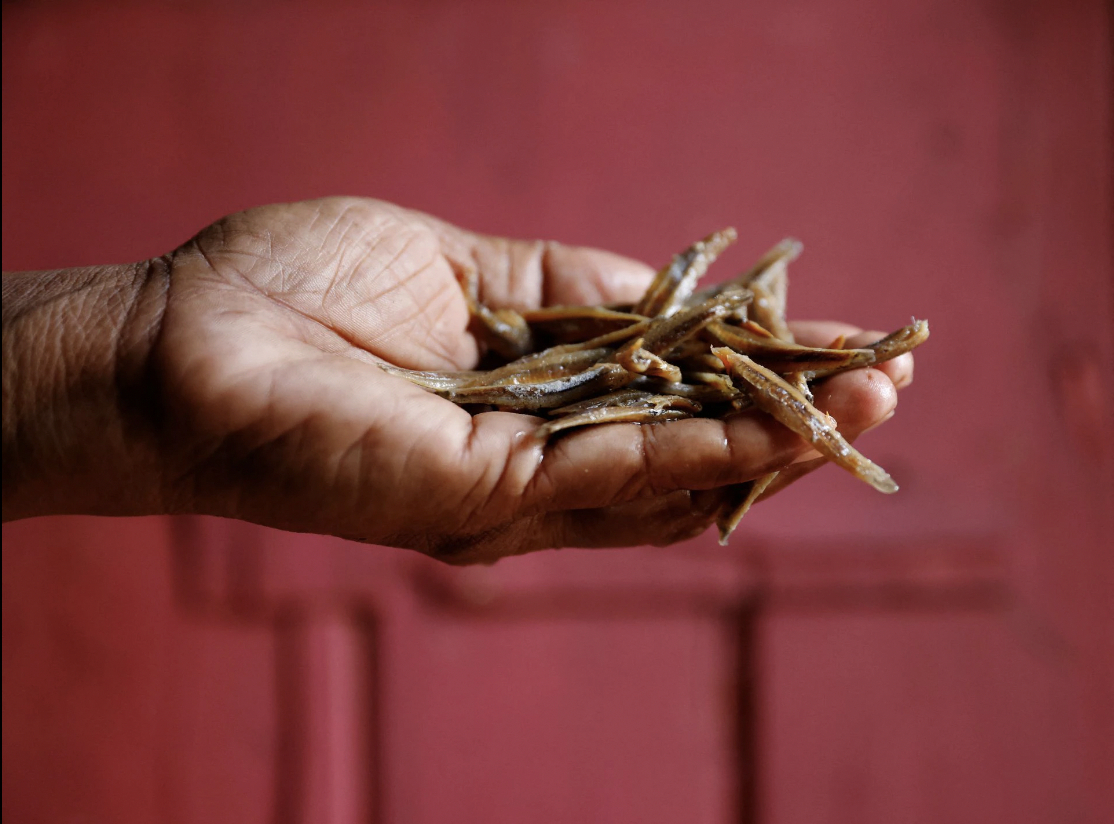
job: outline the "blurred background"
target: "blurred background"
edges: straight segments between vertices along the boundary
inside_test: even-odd
[[[1114,813],[1114,603],[1112,397],[1114,307],[1111,10],[1102,0],[844,0],[624,2],[174,0],[137,2],[3,2],[3,265],[6,270],[131,261],[167,252],[225,213],[264,203],[346,193],[387,199],[486,232],[601,246],[659,265],[700,235],[734,224],[741,239],[712,273],[728,278],[786,234],[803,238],[807,251],[791,270],[790,317],[836,318],[888,332],[915,315],[933,326],[896,419],[860,443],[903,486],[885,497],[833,468],[820,472],[751,512],[726,551],[709,535],[673,549],[547,552],[480,569],[446,569],[416,554],[202,518],[40,519],[3,526],[3,820],[14,822],[822,822],[1096,822]]]

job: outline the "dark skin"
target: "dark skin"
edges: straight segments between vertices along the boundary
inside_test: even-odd
[[[535,241],[509,241],[475,234],[391,204],[351,197],[255,208],[223,219],[168,256],[127,266],[5,275],[3,305],[4,519],[63,513],[126,515],[191,512],[238,518],[289,530],[313,532],[414,549],[454,563],[485,562],[546,547],[667,544],[700,534],[714,520],[721,487],[816,457],[800,439],[761,412],[648,425],[614,424],[571,433],[546,445],[532,436],[539,418],[500,411],[474,415],[376,367],[379,360],[418,370],[474,368],[479,356],[455,273],[468,265],[480,271],[483,301],[496,308],[631,301],[641,294],[653,272],[645,265],[607,253]],[[912,358],[906,355],[881,366],[836,376],[818,387],[817,401],[851,438],[887,419],[896,404],[896,390],[912,379]],[[823,346],[842,333],[854,347],[882,336],[842,324],[814,321],[793,326],[802,343]]]

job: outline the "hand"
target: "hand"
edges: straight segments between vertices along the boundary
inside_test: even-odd
[[[501,411],[474,415],[378,368],[380,360],[419,370],[473,368],[478,357],[455,272],[468,265],[480,271],[482,300],[493,307],[632,301],[653,276],[649,267],[605,253],[533,241],[508,241],[472,234],[416,212],[368,199],[328,199],[252,210],[219,221],[172,255],[100,280],[95,305],[118,303],[106,362],[78,346],[81,368],[65,370],[63,398],[100,396],[103,400],[76,417],[54,407],[46,416],[52,436],[36,431],[28,399],[44,392],[12,391],[13,425],[9,427],[9,385],[22,386],[9,351],[8,281],[5,285],[5,518],[67,510],[105,513],[196,512],[416,549],[453,562],[486,561],[543,547],[665,544],[689,537],[709,526],[719,502],[717,487],[745,480],[809,456],[805,443],[762,413],[648,425],[609,425],[569,434],[547,445],[531,436],[540,419]],[[839,375],[825,383],[820,405],[835,416],[850,438],[888,416],[896,402],[895,386],[911,376],[910,357],[880,367]],[[803,341],[824,344],[848,327],[797,326]],[[42,310],[13,314],[28,330],[42,326]],[[9,444],[19,459],[9,473]]]

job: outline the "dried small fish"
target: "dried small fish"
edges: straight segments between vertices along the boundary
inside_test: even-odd
[[[479,373],[466,385],[475,386],[483,385],[492,386],[525,383],[535,383],[573,375],[593,366],[608,357],[612,351],[609,347],[577,348],[552,347],[539,353],[525,356],[511,363],[486,372]]]
[[[729,376],[721,372],[688,371],[684,373],[684,380],[689,383],[717,387],[721,389],[730,396],[737,394],[739,390],[733,384]]]
[[[740,354],[745,354],[761,364],[777,371],[814,371],[832,367],[855,368],[872,364],[875,360],[875,352],[871,349],[837,349],[808,347],[786,341],[772,335],[751,323],[738,326],[716,321],[709,324],[703,333],[720,345],[727,346]]]
[[[872,364],[882,363],[909,352],[929,338],[929,326],[927,321],[914,319],[912,323],[865,347],[874,353]],[[819,380],[854,367],[833,365],[825,368],[807,371],[806,376],[809,381]]]
[[[749,384],[755,389],[752,394],[755,404],[813,445],[822,455],[885,494],[896,492],[898,487],[887,473],[860,453],[838,433],[831,418],[814,407],[800,391],[775,373],[726,347],[718,347],[711,350],[723,360],[731,375]]]
[[[435,390],[437,394],[459,404],[484,404],[511,411],[540,411],[555,406],[563,405],[618,388],[633,380],[635,376],[616,363],[599,363],[575,374],[538,382],[525,382],[463,387],[459,389]]]
[[[575,343],[587,341],[597,337],[621,330],[645,320],[644,316],[624,311],[617,311],[603,307],[583,306],[556,306],[522,312],[521,316],[536,336],[553,344]]]
[[[721,361],[707,351],[688,354],[682,354],[682,350],[687,349],[688,344],[673,349],[670,354],[671,361],[675,363],[685,372],[725,372]],[[707,350],[707,344],[701,341],[692,341]]]
[[[685,308],[669,317],[652,319],[649,323],[643,335],[643,347],[654,354],[665,355],[697,334],[709,323],[721,319],[751,300],[750,293],[737,289],[723,292],[702,303]]]
[[[612,354],[611,348],[579,349],[559,351],[555,348],[521,358],[509,364],[490,371],[462,371],[432,372],[406,369],[385,363],[378,364],[386,372],[406,379],[424,388],[440,393],[477,387],[493,387],[517,384],[536,384],[579,374]]]
[[[560,345],[550,348],[561,351],[571,351],[581,348],[596,348],[618,344],[645,333],[652,323],[652,319],[645,319],[633,324],[601,335],[581,343],[573,343]]]
[[[780,268],[783,274],[787,271],[788,264],[800,256],[803,249],[801,242],[792,238],[785,238],[765,253],[750,270],[733,279],[697,292],[689,299],[689,303],[699,303],[727,289],[747,288],[756,281],[768,291],[781,292],[780,297],[781,311],[783,315],[785,307],[784,280],[780,285],[771,282],[772,277],[764,278],[771,269]]]
[[[682,376],[681,369],[665,360],[659,356],[643,348],[644,338],[636,338],[623,346],[614,354],[614,361],[620,364],[629,371],[635,374],[661,378],[673,382],[681,381]]]
[[[493,310],[481,303],[478,296],[479,278],[475,268],[466,268],[457,275],[468,306],[471,318],[469,330],[482,344],[502,357],[509,359],[517,358],[533,350],[533,335],[530,327],[520,313],[508,308]]]
[[[735,281],[741,286],[748,286],[757,281],[764,281],[769,289],[770,280],[780,276],[777,272],[787,270],[788,265],[799,257],[803,250],[803,244],[799,240],[789,237],[782,240],[765,253],[749,271]],[[784,315],[784,305],[782,311]],[[782,300],[784,304],[784,295]]]
[[[716,523],[719,533],[719,542],[721,546],[726,546],[731,535],[737,527],[746,513],[762,494],[779,475],[778,471],[761,476],[746,483],[733,485],[729,490],[730,497],[717,516]]]
[[[591,406],[570,414],[565,414],[541,425],[536,432],[538,437],[545,438],[559,431],[595,424],[623,422],[643,423],[688,418],[701,411],[701,404],[678,396],[640,392],[636,393],[625,393],[603,404]]]
[[[749,314],[752,320],[770,332],[777,338],[783,341],[794,342],[794,336],[784,319],[781,308],[785,305],[783,301],[779,301],[775,294],[764,286],[758,283],[753,283],[748,287],[753,295],[753,300],[749,309]]]
[[[744,397],[725,374],[699,373],[687,376],[690,380],[678,382],[669,382],[654,378],[641,377],[635,380],[630,386],[657,393],[674,395],[707,404],[733,402]],[[751,405],[748,398],[745,405],[735,408],[745,408]]]
[[[549,411],[548,415],[557,416],[579,413],[613,405],[622,405],[626,403],[644,399],[657,393],[638,388],[632,384],[631,386],[561,406]]]
[[[465,386],[486,373],[477,371],[437,372],[405,369],[388,363],[379,363],[379,367],[384,371],[396,376],[401,377],[426,389],[436,391],[456,389]]]
[[[737,234],[734,228],[729,227],[698,241],[673,259],[670,264],[659,272],[642,298],[634,307],[634,313],[646,316],[668,316],[681,309],[693,292],[695,285],[722,251],[736,240]]]

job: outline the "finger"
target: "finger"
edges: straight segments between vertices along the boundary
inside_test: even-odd
[[[847,338],[861,334],[864,330],[860,327],[838,321],[822,320],[795,320],[788,323],[798,343],[808,346],[825,347],[840,336]]]
[[[545,285],[542,305],[587,305],[632,302],[637,301],[646,290],[654,276],[654,271],[642,262],[601,250],[550,243],[543,258],[543,274]]]
[[[477,236],[472,252],[481,278],[481,299],[492,306],[522,309],[556,305],[591,305],[637,301],[649,284],[655,273],[646,264],[602,250],[565,245],[552,241],[511,240]]]
[[[647,545],[664,546],[693,538],[704,532],[712,523],[723,499],[723,489],[691,492],[680,490],[664,495],[614,506],[547,513],[515,519],[510,522],[474,533],[458,533],[418,537],[408,544],[439,560],[455,565],[491,563],[501,558],[551,548],[599,548]]]
[[[498,480],[498,484],[477,481],[474,486],[494,501],[518,507],[520,512],[538,512],[599,507],[664,494],[680,489],[709,489],[747,480],[786,466],[811,450],[799,437],[761,411],[753,410],[723,419],[693,419],[656,424],[608,424],[573,432],[549,443],[540,454],[524,456],[525,445],[535,439],[507,430],[522,426],[523,417],[499,413],[474,417],[467,469],[469,476]],[[889,414],[896,404],[896,392],[890,380],[878,370],[866,369],[833,377],[824,384],[817,403],[855,434]]]
[[[481,282],[480,299],[491,307],[526,309],[549,305],[589,305],[603,303],[633,302],[644,292],[655,272],[643,263],[605,251],[561,244],[555,241],[507,239],[468,231],[428,216],[413,213],[435,231],[440,241],[443,254],[457,266],[470,266],[479,272]]]

